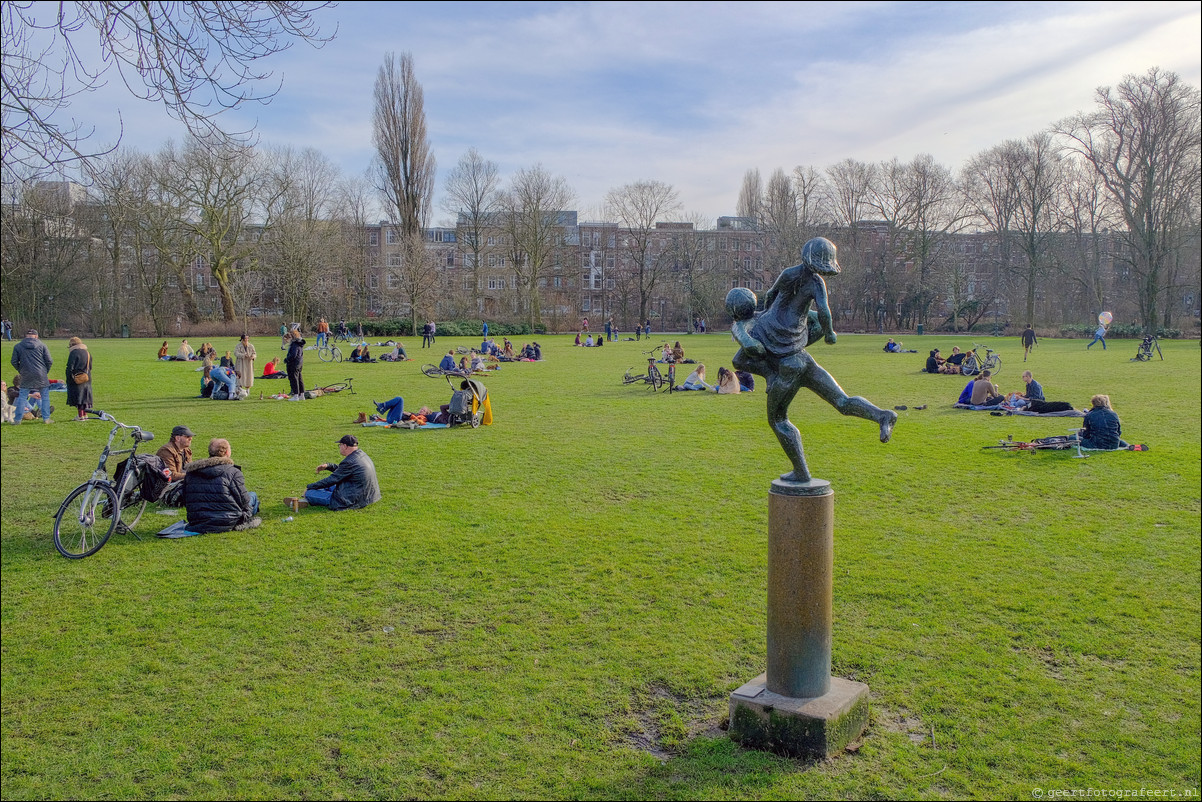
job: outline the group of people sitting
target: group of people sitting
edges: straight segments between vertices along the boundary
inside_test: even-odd
[[[199,351],[194,350],[189,344],[187,340],[183,339],[175,354],[171,355],[168,341],[163,341],[156,358],[162,361],[198,361],[203,359],[207,356],[215,359],[217,354],[211,343],[205,342]]]
[[[247,530],[260,526],[258,494],[247,490],[241,468],[233,462],[231,442],[223,438],[213,438],[208,445],[208,457],[194,460],[191,447],[195,435],[186,425],[173,427],[170,439],[156,453],[168,475],[168,483],[158,499],[162,505],[184,507],[187,514],[187,527],[190,531],[204,533]],[[338,441],[342,463],[322,463],[317,468],[318,474],[329,470],[330,475],[309,484],[303,499],[287,499],[294,509],[312,504],[336,510],[364,507],[379,500],[381,496],[374,465],[369,457],[359,449],[357,438],[347,434]]]
[[[581,333],[577,333],[574,344],[575,346],[588,347],[599,347],[604,345],[605,338],[599,334],[595,340],[591,334],[587,334],[582,342]]]
[[[944,358],[938,348],[932,349],[927,359],[924,370],[928,373],[953,374],[960,374],[962,364],[968,352],[963,352],[957,347],[953,346],[951,356]]]
[[[667,343],[663,345],[660,359],[656,361],[661,364],[668,364],[693,363],[695,360],[686,359],[684,350],[679,341],[676,341],[674,345],[669,347]]]
[[[992,380],[991,371],[985,370],[966,385],[957,402],[958,404],[989,408],[994,407],[1010,411],[1023,411],[1044,414],[1072,411],[1073,407],[1069,402],[1047,400],[1041,385],[1029,370],[1023,372],[1022,377],[1024,384],[1023,390],[1004,394]]]
[[[725,367],[720,367],[718,373],[718,380],[716,384],[711,385],[706,382],[706,369],[704,363],[698,363],[696,369],[688,376],[683,384],[674,389],[681,391],[712,391],[719,394],[737,394],[741,392],[753,392],[755,383],[752,374],[744,371],[733,371]]]

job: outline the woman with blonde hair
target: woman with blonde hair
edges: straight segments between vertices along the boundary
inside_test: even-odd
[[[87,410],[93,407],[92,380],[92,359],[87,347],[79,337],[72,337],[69,341],[69,353],[65,371],[66,375],[67,399],[68,405],[76,407],[78,412],[75,420],[85,420]]]
[[[705,367],[703,363],[698,363],[696,368],[688,377],[680,389],[685,390],[710,390],[715,388],[705,382]]]

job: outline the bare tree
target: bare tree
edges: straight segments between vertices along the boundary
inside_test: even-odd
[[[258,245],[250,234],[257,212],[274,209],[272,198],[262,196],[263,185],[261,166],[250,146],[229,142],[205,143],[192,136],[179,152],[179,164],[169,174],[175,182],[174,190],[187,204],[188,214],[181,220],[184,229],[206,260],[219,289],[223,321],[233,321],[238,313],[231,288],[235,270],[250,268]],[[270,222],[262,221],[263,226],[268,227]]]
[[[528,323],[532,330],[541,323],[540,280],[545,279],[550,268],[557,263],[559,250],[563,244],[564,219],[563,214],[573,203],[575,194],[563,177],[552,175],[539,164],[515,173],[500,201],[502,228],[517,281],[524,298],[524,305]]]
[[[610,190],[606,197],[606,205],[610,215],[620,224],[619,245],[622,251],[625,271],[635,279],[631,283],[638,291],[640,320],[647,319],[651,299],[663,277],[669,260],[665,248],[656,246],[659,238],[654,225],[679,210],[678,194],[672,186],[656,180],[642,180]]]
[[[372,166],[375,185],[399,230],[401,241],[401,264],[395,266],[400,274],[402,292],[407,301],[413,330],[417,330],[417,318],[431,302],[437,286],[436,274],[426,257],[423,231],[427,224],[435,185],[436,163],[428,140],[422,87],[416,78],[412,55],[388,53],[378,72],[374,90],[373,143],[377,152]]]
[[[1070,310],[1076,316],[1090,317],[1089,312],[1108,308],[1109,271],[1105,270],[1110,228],[1120,223],[1099,176],[1093,168],[1078,159],[1071,159],[1065,166],[1065,181],[1061,199],[1061,218],[1065,236],[1061,237],[1054,257],[1058,264],[1060,275],[1075,285],[1084,301],[1083,308]]]
[[[261,244],[258,256],[260,268],[269,276],[281,302],[286,316],[294,320],[306,320],[316,317],[315,308],[322,300],[318,295],[319,282],[330,270],[329,265],[341,239],[342,231],[334,219],[335,193],[339,177],[337,169],[325,156],[311,148],[298,152],[289,147],[272,151],[266,179],[271,206],[266,213],[272,224]]]
[[[1127,75],[1117,87],[1100,87],[1096,93],[1096,111],[1089,113],[1081,112],[1055,126],[1068,148],[1085,159],[1097,173],[1123,219],[1126,230],[1126,258],[1140,281],[1138,291],[1141,316],[1146,330],[1153,331],[1161,322],[1161,296],[1174,254],[1192,230],[1191,217],[1196,208],[1200,177],[1200,90],[1183,82],[1176,74],[1153,68],[1143,75]]]
[[[479,273],[487,249],[486,240],[488,228],[495,225],[495,218],[498,207],[500,181],[497,163],[484,159],[473,146],[450,172],[445,183],[443,209],[457,218],[457,235],[464,257],[464,269],[470,273],[475,312],[481,313]]]
[[[82,161],[97,154],[87,143],[95,128],[68,116],[72,98],[104,86],[112,69],[137,99],[163,104],[170,116],[185,123],[191,132],[208,140],[221,135],[215,117],[223,111],[251,101],[267,104],[279,90],[279,85],[259,87],[273,75],[260,65],[261,60],[289,48],[298,40],[320,47],[333,37],[322,37],[313,15],[334,3],[236,0],[178,3],[165,1],[132,3],[109,0],[44,4],[18,0],[3,3],[2,36],[3,55],[2,138],[1,152],[5,168],[20,164],[34,172]],[[87,41],[95,35],[95,49]]]
[[[749,218],[758,221],[761,215],[760,204],[764,195],[764,189],[762,179],[758,168],[748,169],[742,181],[736,207],[736,214],[741,217]]]

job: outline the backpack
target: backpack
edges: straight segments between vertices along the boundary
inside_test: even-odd
[[[448,412],[453,415],[467,415],[471,413],[471,404],[472,396],[470,392],[465,390],[456,390],[452,396],[448,408]]]

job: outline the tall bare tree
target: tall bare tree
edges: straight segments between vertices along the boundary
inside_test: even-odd
[[[497,163],[484,159],[473,146],[448,174],[444,187],[443,209],[457,218],[457,235],[464,258],[463,266],[471,278],[473,305],[477,313],[481,312],[479,272],[487,251],[486,232],[496,224],[496,214],[498,209],[500,180]]]
[[[749,218],[757,221],[761,215],[760,204],[764,195],[764,188],[762,178],[758,168],[752,168],[745,173],[741,183],[736,208],[736,214],[741,217]]]
[[[1061,216],[1065,237],[1061,237],[1055,255],[1060,275],[1078,288],[1084,301],[1084,308],[1073,310],[1078,316],[1088,319],[1090,311],[1110,308],[1108,294],[1111,276],[1105,268],[1110,229],[1117,226],[1120,221],[1096,171],[1079,159],[1069,159],[1065,167],[1065,181],[1061,199]]]
[[[1096,91],[1094,112],[1081,112],[1059,123],[1055,128],[1069,149],[1083,157],[1098,174],[1123,219],[1126,230],[1126,256],[1139,280],[1139,304],[1144,327],[1151,331],[1160,325],[1166,272],[1191,229],[1202,173],[1200,169],[1200,91],[1173,74],[1154,67],[1142,75],[1128,75],[1115,87],[1101,87]]]
[[[435,183],[436,165],[427,134],[423,88],[416,78],[412,54],[404,53],[399,56],[389,52],[378,72],[374,92],[373,125],[373,142],[376,152],[372,170],[375,184],[399,232],[401,240],[401,264],[397,266],[401,281],[401,290],[408,304],[413,331],[417,330],[417,318],[432,304],[438,276],[427,258],[423,233],[428,221]]]
[[[664,277],[670,258],[665,247],[657,247],[658,235],[655,228],[656,223],[674,214],[680,207],[677,191],[670,185],[656,180],[642,180],[610,190],[606,196],[606,206],[610,215],[620,226],[618,237],[625,271],[636,280],[631,283],[637,288],[639,299],[639,320],[647,320],[651,299]]]
[[[215,118],[223,111],[251,101],[267,104],[280,89],[267,83],[272,74],[259,62],[302,41],[318,47],[333,38],[321,35],[314,15],[334,3],[236,0],[178,3],[162,0],[134,3],[107,0],[57,3],[50,6],[19,0],[3,3],[0,39],[3,48],[2,137],[0,152],[5,168],[20,164],[36,172],[84,161],[97,153],[87,143],[95,127],[67,115],[73,98],[105,85],[112,69],[136,98],[162,104],[170,115],[207,141],[222,135]]]
[[[540,281],[546,278],[549,271],[558,261],[563,242],[564,225],[563,214],[574,202],[575,194],[565,179],[552,174],[539,164],[519,170],[512,178],[500,201],[503,235],[509,249],[515,275],[524,299],[524,308],[531,330],[541,323]]]

